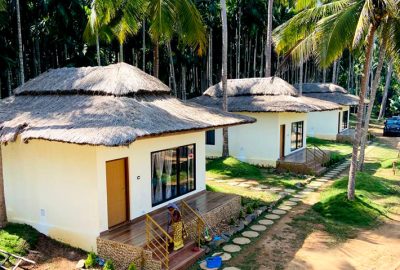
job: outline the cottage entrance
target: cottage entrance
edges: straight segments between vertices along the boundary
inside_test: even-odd
[[[285,155],[285,125],[281,125],[280,128],[280,158],[283,158]]]
[[[106,162],[107,193],[108,219],[108,224],[109,228],[117,225],[123,223],[129,219],[129,195],[127,165],[127,159],[125,158],[123,159],[119,159]]]

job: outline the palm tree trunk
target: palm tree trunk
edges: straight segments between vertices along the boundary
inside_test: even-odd
[[[143,21],[142,41],[142,69],[145,73],[145,67],[146,59],[145,61],[146,47],[145,41],[146,29],[146,23],[145,25],[146,21],[144,20]]]
[[[157,78],[159,77],[159,45],[157,40],[154,45],[153,52],[153,76]]]
[[[255,42],[254,48],[253,61],[253,77],[256,77],[256,73],[257,59],[257,49],[258,35],[256,31]]]
[[[273,0],[268,0],[267,21],[266,46],[265,44],[265,58],[266,56],[265,63],[265,77],[269,77],[271,76],[272,64],[271,58],[272,54],[272,26],[273,6]]]
[[[101,66],[100,52],[100,48],[99,39],[98,31],[96,28],[96,49],[97,65],[100,66]]]
[[[322,82],[325,83],[326,83],[326,68],[323,68],[323,75]]]
[[[263,64],[264,66],[264,53],[265,55],[264,46],[264,37],[262,33],[261,36],[261,49],[260,60],[260,64],[259,77],[263,77],[263,73],[264,69]]]
[[[303,87],[303,58],[301,55],[301,58],[299,68],[299,93],[300,97],[302,95]]]
[[[393,70],[393,60],[391,59],[388,65],[388,70],[387,70],[385,86],[380,110],[378,118],[378,120],[381,120],[385,115],[386,106],[388,95],[389,89],[391,82],[391,78]]]
[[[5,198],[4,185],[3,170],[2,157],[1,144],[0,147],[0,229],[5,227],[7,224],[7,220],[6,205]]]
[[[119,62],[124,62],[124,56],[123,47],[123,43],[120,43],[119,58]]]
[[[8,96],[12,96],[12,80],[11,71],[9,67],[7,70],[7,84]]]
[[[351,72],[352,66],[351,55],[349,51],[349,56],[348,71],[347,86],[347,88],[348,92],[350,88],[351,76]]]
[[[221,75],[223,94],[223,101],[222,106],[224,111],[228,112],[227,89],[227,57],[228,35],[227,23],[226,6],[226,0],[221,0],[221,8],[222,30],[222,66]],[[223,144],[222,157],[228,157],[229,155],[228,129],[229,128],[223,128]]]
[[[362,131],[361,144],[358,165],[358,169],[362,171],[364,167],[365,149],[367,141],[369,125],[370,120],[375,100],[376,96],[377,89],[379,85],[381,78],[381,72],[383,67],[385,56],[386,39],[383,39],[380,47],[379,54],[378,63],[374,79],[372,83],[371,91],[370,96],[370,101],[365,118],[364,126]]]
[[[358,154],[359,148],[362,132],[362,123],[364,111],[364,105],[365,95],[367,87],[368,77],[369,79],[370,60],[372,56],[372,52],[374,36],[376,31],[376,27],[371,24],[368,31],[367,40],[366,57],[363,72],[363,76],[361,82],[361,86],[359,98],[359,103],[357,113],[357,121],[355,133],[355,138],[353,144],[351,163],[350,167],[349,176],[347,196],[349,200],[353,201],[355,198],[355,185],[357,165]]]
[[[24,72],[23,50],[22,39],[21,26],[20,7],[20,5],[19,0],[16,0],[16,5],[17,21],[18,39],[19,58],[19,64],[20,78],[20,82],[22,85],[25,81]]]
[[[335,61],[333,66],[332,75],[332,83],[334,83],[335,85],[336,81],[336,75],[337,61]]]
[[[182,92],[182,100],[186,100],[186,66],[182,66],[181,69],[181,74],[182,80],[181,84]]]
[[[172,53],[171,44],[169,40],[167,43],[167,48],[169,56],[170,68],[170,78],[171,78],[173,94],[174,94],[176,98],[178,95],[177,91],[176,80],[174,66],[173,57]]]

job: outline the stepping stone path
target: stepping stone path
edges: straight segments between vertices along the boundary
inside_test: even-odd
[[[249,189],[257,191],[262,191],[263,189],[259,187],[255,186],[257,187],[252,187]]]
[[[269,187],[265,185],[259,185],[258,187],[262,189],[269,189]]]
[[[284,192],[293,193],[297,191],[293,189],[284,189]]]
[[[264,231],[268,228],[266,226],[262,225],[254,225],[250,227],[250,229],[258,232],[263,231]],[[260,224],[261,219],[259,222]]]
[[[246,182],[242,182],[245,184],[258,186],[260,184],[256,181],[244,181]]]
[[[259,220],[259,223],[266,226],[270,226],[270,225],[274,224],[274,221],[273,221],[269,219],[261,219],[263,220]]]
[[[222,261],[228,261],[232,258],[231,254],[224,252],[216,252],[218,253],[214,253],[212,256],[212,257],[217,256],[221,257]]]
[[[276,209],[271,212],[274,214],[279,215],[283,215],[287,213],[286,211],[280,209]]]
[[[283,202],[283,205],[294,206],[298,204],[294,201],[289,201],[291,200]]]
[[[241,234],[245,237],[250,238],[255,238],[259,236],[259,233],[254,231],[245,231]]]
[[[238,238],[234,238],[233,241],[232,239],[233,243],[240,245],[245,245],[250,243],[251,241],[250,239],[243,237],[236,237]]]
[[[238,187],[242,187],[246,188],[250,187],[250,185],[245,183],[240,183],[238,186]]]
[[[228,182],[227,184],[232,186],[236,186],[240,184],[236,182]]]
[[[311,191],[302,191],[297,194],[301,195],[307,195],[311,193]]]
[[[266,219],[275,220],[280,218],[280,216],[276,214],[269,214],[265,215],[265,217]]]
[[[301,192],[313,192],[314,190],[310,188],[306,188]]]
[[[233,267],[227,267],[223,268],[223,270],[241,270],[239,268]]]
[[[290,206],[285,205],[281,205],[277,208],[279,209],[287,211],[292,209],[292,207]]]
[[[299,198],[293,197],[294,198],[289,198],[289,201],[294,202],[298,202],[303,201]],[[285,204],[288,205],[290,204]]]
[[[282,191],[282,188],[274,187],[270,188],[270,190],[274,192]]]
[[[238,252],[242,249],[241,248],[239,245],[229,244],[230,245],[225,245],[223,248],[224,251],[229,253],[233,253]]]

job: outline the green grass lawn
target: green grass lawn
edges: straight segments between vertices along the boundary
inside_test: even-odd
[[[399,170],[395,176],[390,165],[393,160],[397,158],[397,151],[385,145],[379,144],[375,144],[366,152],[366,158],[365,171],[357,173],[356,182],[356,199],[352,201],[347,200],[347,191],[348,177],[344,177],[334,183],[320,194],[320,201],[302,216],[295,218],[292,225],[304,228],[309,231],[313,231],[313,225],[323,225],[324,230],[334,237],[338,242],[355,237],[360,229],[370,229],[376,227],[386,218],[390,217],[391,214],[400,214],[400,179]]]
[[[207,161],[207,176],[209,179],[207,182],[207,189],[211,191],[228,193],[241,195],[244,199],[245,202],[257,201],[266,204],[277,200],[278,196],[276,193],[262,191],[258,191],[243,187],[228,185],[229,181],[242,180],[251,180],[256,181],[260,184],[272,187],[293,188],[298,188],[294,185],[299,182],[304,182],[306,178],[288,173],[280,174],[276,173],[274,169],[262,168],[240,161],[233,157],[229,157],[225,159],[221,158]],[[224,180],[227,182],[218,182],[211,179]]]
[[[335,152],[342,155],[347,155],[351,154],[352,150],[352,145],[348,143],[340,143],[333,141],[325,140],[312,137],[308,137],[307,139],[307,143],[311,145],[312,144],[317,146],[323,150],[329,151],[331,152]]]
[[[4,229],[0,229],[0,249],[4,250],[11,253],[18,255],[27,255],[28,249],[33,248],[36,244],[38,240],[39,232],[34,229],[30,226],[22,224],[17,224],[9,223]]]

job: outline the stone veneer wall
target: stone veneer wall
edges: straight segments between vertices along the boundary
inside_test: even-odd
[[[133,246],[113,241],[97,238],[97,251],[99,256],[106,259],[110,259],[115,263],[116,269],[126,270],[130,263],[134,262],[137,267],[142,266],[142,270],[161,270],[162,268],[161,263],[153,258],[152,253],[141,247]],[[203,214],[203,217],[213,230],[217,230],[220,223],[224,222],[228,223],[231,218],[238,219],[241,207],[241,196],[236,196],[225,203],[208,212]],[[196,241],[196,220],[191,221],[186,223],[185,226],[190,238]]]

